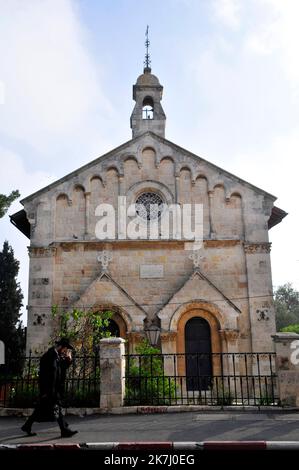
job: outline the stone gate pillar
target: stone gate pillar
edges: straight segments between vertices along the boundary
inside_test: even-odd
[[[276,370],[278,382],[278,388],[279,398],[282,406],[295,406],[299,407],[299,335],[295,333],[277,333],[272,336],[274,343],[276,355]]]
[[[120,407],[124,405],[125,389],[125,349],[124,345],[125,341],[121,338],[116,338],[105,338],[100,340],[100,365],[101,383],[100,388],[101,394],[100,403],[100,407],[104,409],[109,410],[116,407]]]

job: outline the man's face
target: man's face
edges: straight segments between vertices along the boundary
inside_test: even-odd
[[[66,355],[68,350],[67,347],[61,347],[59,351],[59,354],[62,355]]]

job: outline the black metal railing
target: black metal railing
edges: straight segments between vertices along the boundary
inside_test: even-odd
[[[275,372],[275,353],[211,353],[157,354],[142,355],[134,354],[125,354],[126,364],[126,373],[125,377],[126,387],[125,404],[130,405],[189,405],[242,406],[250,405],[255,406],[273,406],[278,405],[277,385],[277,378]]]
[[[99,352],[92,355],[74,355],[72,363],[67,372],[65,383],[65,388],[63,402],[66,407],[79,407],[83,406],[100,407],[100,363]],[[9,364],[0,367],[0,407],[7,407],[11,408],[24,407],[33,407],[38,400],[39,392],[38,377],[40,357],[30,355],[21,359],[19,371],[11,373]]]

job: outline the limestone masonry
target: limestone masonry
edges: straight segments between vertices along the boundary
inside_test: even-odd
[[[147,66],[133,88],[133,96],[136,103],[131,117],[132,139],[104,155],[22,200],[25,209],[11,216],[12,221],[30,240],[29,254],[30,262],[27,349],[37,353],[47,348],[52,327],[51,306],[55,304],[67,309],[75,306],[90,309],[110,307],[115,312],[113,320],[129,351],[134,351],[135,346],[144,336],[144,329],[152,323],[160,328],[160,339],[162,352],[184,352],[186,348],[186,324],[199,317],[208,328],[208,333],[199,331],[197,335],[205,334],[212,352],[254,352],[273,351],[272,336],[276,332],[272,293],[269,229],[282,220],[286,213],[274,206],[275,197],[192,153],[165,139],[165,115],[161,105],[163,87]],[[96,224],[99,219],[94,212],[100,203],[110,203],[117,209],[118,196],[126,196],[128,205],[134,203],[141,195],[149,201],[152,197],[166,204],[198,203],[203,205],[203,245],[198,256],[190,256],[193,252],[185,249],[184,241],[172,238],[161,240],[97,239],[95,233]]]

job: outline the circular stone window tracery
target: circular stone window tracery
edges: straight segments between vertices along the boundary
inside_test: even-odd
[[[136,205],[136,212],[142,219],[147,220],[155,220],[159,219],[163,210],[164,201],[160,195],[154,192],[148,192],[144,192],[138,196],[135,203]]]

